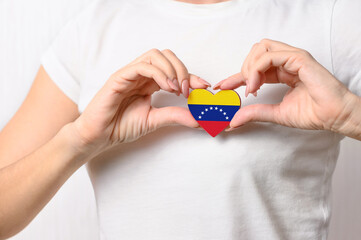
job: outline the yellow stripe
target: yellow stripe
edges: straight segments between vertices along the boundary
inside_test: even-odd
[[[240,100],[239,96],[235,91],[231,90],[226,90],[220,91],[214,95],[210,92],[204,89],[194,89],[190,94],[188,100],[188,104],[210,105],[225,105],[240,106]]]

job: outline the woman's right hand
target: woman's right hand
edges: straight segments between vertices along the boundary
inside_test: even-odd
[[[194,75],[188,73],[187,69],[174,53],[168,49],[161,51],[154,49],[144,54],[112,75],[92,100],[77,120],[72,124],[78,145],[84,147],[91,147],[92,151],[98,152],[120,143],[131,142],[161,127],[173,124],[178,124],[193,128],[198,127],[198,123],[194,119],[188,109],[180,107],[173,106],[161,108],[155,108],[151,106],[151,97],[153,93],[161,89],[179,95],[181,92],[187,98],[189,94],[189,87],[194,88],[206,88],[210,86],[206,81]]]
[[[68,178],[80,167],[99,153],[117,144],[132,141],[158,128],[172,124],[179,124],[190,127],[198,126],[188,109],[184,108],[171,106],[157,109],[151,106],[151,97],[153,93],[161,89],[175,94],[183,93],[188,98],[189,88],[205,88],[210,85],[200,78],[189,73],[183,63],[169,50],[151,50],[138,58],[112,75],[91,101],[79,117],[75,103],[65,96],[46,73],[44,67],[40,69],[28,96],[19,110],[11,121],[0,134],[0,239],[6,239],[23,229],[39,212]]]
[[[26,99],[14,117],[0,134],[0,239],[6,239],[23,229],[39,212],[68,178],[81,166],[98,154],[116,144],[133,141],[144,135],[161,127],[172,124],[179,124],[191,127],[198,127],[197,123],[193,118],[188,109],[184,108],[171,106],[157,109],[151,106],[151,97],[154,92],[161,89],[175,94],[183,93],[188,98],[189,87],[196,88],[205,88],[209,85],[203,80],[189,73],[183,63],[169,50],[151,50],[138,58],[112,75],[92,100],[80,116],[75,103],[65,96],[42,67]]]

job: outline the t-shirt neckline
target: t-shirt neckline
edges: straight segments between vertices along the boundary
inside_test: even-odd
[[[155,3],[160,10],[165,11],[172,15],[178,15],[200,17],[211,17],[230,14],[237,10],[237,5],[239,4],[239,0],[230,0],[222,2],[217,3],[203,4],[197,4],[189,3],[173,0],[157,0]]]

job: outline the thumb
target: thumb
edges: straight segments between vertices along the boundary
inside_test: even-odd
[[[192,128],[196,128],[200,125],[197,122],[193,117],[189,110],[183,107],[177,107],[171,106],[173,107],[153,108],[151,109],[148,117],[149,125],[150,130],[153,131],[159,128],[171,125],[181,125],[186,126]]]
[[[215,90],[219,89],[226,90],[235,89],[241,86],[247,85],[246,84],[246,80],[243,75],[242,72],[239,72],[227,78],[216,84],[213,88]]]
[[[239,110],[238,111],[233,118],[230,124],[230,128],[226,131],[232,131],[232,130],[241,126],[249,122],[270,122],[277,123],[277,119],[276,119],[278,115],[277,113],[279,110],[279,105],[277,104],[253,104],[255,105],[251,105],[243,107]]]

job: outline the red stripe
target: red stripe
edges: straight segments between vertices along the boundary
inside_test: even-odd
[[[204,129],[213,137],[214,137],[224,130],[229,124],[231,122],[225,121],[197,121],[203,129]]]

